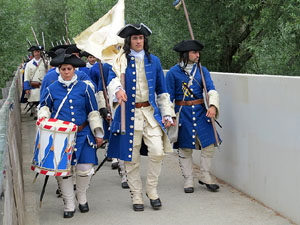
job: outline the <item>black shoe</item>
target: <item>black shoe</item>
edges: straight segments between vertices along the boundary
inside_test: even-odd
[[[34,120],[37,120],[37,116],[36,117],[35,115]]]
[[[76,191],[76,184],[73,185],[73,190]]]
[[[161,208],[162,204],[161,203],[160,198],[154,200],[150,199],[150,203],[153,209],[157,210]]]
[[[129,189],[129,186],[127,182],[125,181],[126,182],[122,182],[121,187],[124,189]]]
[[[111,167],[113,170],[118,168],[118,162],[115,162],[111,164]]]
[[[86,201],[86,203],[82,205],[80,203],[79,205],[79,209],[81,213],[85,213],[89,211],[88,201],[87,203]]]
[[[72,218],[74,216],[75,210],[73,211],[64,211],[64,213],[63,217],[66,218]]]
[[[136,211],[144,211],[144,205],[142,204],[133,204],[133,210]]]
[[[184,188],[184,192],[187,193],[193,193],[194,192],[194,188],[192,187],[186,187],[188,188]]]
[[[198,184],[205,185],[209,191],[213,192],[217,192],[219,188],[219,185],[215,184],[207,184],[199,180],[198,182],[200,183]]]
[[[109,162],[112,162],[112,158],[107,158],[108,163]]]

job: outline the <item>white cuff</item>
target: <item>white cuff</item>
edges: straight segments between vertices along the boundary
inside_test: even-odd
[[[39,120],[40,119],[44,117],[47,119],[49,119],[51,115],[49,108],[50,107],[44,106],[39,109],[37,115]]]
[[[99,128],[95,128],[95,137],[102,138],[104,137],[104,135],[101,129]]]
[[[218,118],[219,114],[219,96],[218,92],[214,90],[210,90],[208,93],[209,101],[209,106],[213,105],[214,106],[215,106],[217,110],[216,114],[216,118]]]
[[[167,93],[163,93],[157,96],[157,104],[162,116],[167,116],[167,115],[172,117],[176,117],[174,110],[174,109],[170,100],[170,95]]]
[[[96,93],[95,96],[97,101],[98,107],[98,109],[105,108],[106,108],[106,104],[104,96],[103,91],[100,91]]]
[[[95,131],[98,127],[102,132],[103,133],[104,133],[102,121],[102,119],[100,115],[99,111],[93,111],[89,113],[88,118],[89,125],[94,136],[96,136]]]

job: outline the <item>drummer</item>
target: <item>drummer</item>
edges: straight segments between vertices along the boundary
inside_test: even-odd
[[[77,186],[76,195],[79,205],[79,210],[83,213],[88,212],[89,208],[86,195],[86,192],[89,186],[90,180],[94,172],[93,166],[98,163],[96,152],[97,147],[100,147],[103,141],[103,135],[102,120],[99,113],[95,95],[91,87],[82,81],[78,80],[75,71],[75,67],[80,67],[85,65],[84,61],[74,55],[63,53],[51,61],[51,65],[59,68],[59,75],[58,80],[51,84],[42,94],[40,103],[41,107],[38,113],[39,119],[44,118],[54,118],[75,123],[78,127],[77,137],[71,164],[75,165],[76,177],[76,182]],[[60,184],[62,195],[64,202],[64,218],[70,218],[74,216],[75,210],[75,196],[73,188],[73,182],[71,176],[63,177]]]

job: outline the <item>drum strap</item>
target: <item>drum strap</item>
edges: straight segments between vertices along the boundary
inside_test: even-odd
[[[72,85],[71,89],[69,89],[66,95],[62,101],[58,109],[54,118],[55,120],[57,118],[59,113],[61,109],[69,94],[72,90],[74,86],[75,86],[77,82],[75,83],[73,84],[75,85]]]

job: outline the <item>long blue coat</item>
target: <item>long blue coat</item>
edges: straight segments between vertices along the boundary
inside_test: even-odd
[[[136,75],[135,77],[136,72],[135,57],[130,56],[128,60],[125,75],[125,89],[127,96],[127,102],[125,103],[126,113],[126,134],[121,136],[121,114],[120,105],[116,110],[115,115],[111,127],[111,132],[109,142],[108,153],[108,157],[122,159],[120,160],[131,161],[132,159],[133,142],[134,128],[135,106]],[[151,63],[145,54],[144,60],[146,79],[147,77],[149,92],[149,102],[154,109],[154,117],[160,125],[163,131],[166,132],[166,131],[162,123],[162,117],[160,112],[156,104],[155,99],[155,94],[160,95],[158,94],[167,93],[166,84],[164,74],[161,67],[160,61],[157,56],[151,55]],[[117,76],[115,74],[111,69],[109,75],[108,83]]]
[[[74,86],[72,90],[69,94],[65,102],[58,115],[57,119],[58,119],[75,123],[78,126],[82,125],[87,119],[90,112],[94,111],[98,111],[97,102],[93,91],[90,86],[85,83],[77,80],[68,87],[70,88]],[[81,132],[77,132],[76,142],[75,149],[74,153],[72,157],[72,165],[79,163],[89,163],[98,164],[98,161],[96,153],[96,142],[89,125],[87,125]],[[58,81],[56,81],[44,90],[40,103],[41,107],[46,106],[50,109],[52,119],[55,116],[59,106],[66,95],[68,91],[67,86],[63,84]]]
[[[178,142],[174,144],[174,148],[187,148],[196,149],[196,133],[198,136],[202,147],[206,147],[216,142],[210,118],[206,117],[206,109],[204,105],[184,106],[182,107],[178,123],[179,125]],[[168,71],[166,75],[168,92],[169,91],[171,103],[174,99],[181,101],[184,95],[183,90],[184,90],[182,82],[188,83],[190,79],[188,75],[184,72],[178,64],[177,64]],[[199,99],[203,99],[203,84],[201,79],[201,75],[199,69],[196,64],[195,64],[190,74],[193,74],[195,69],[197,69],[195,76],[190,89],[193,93],[193,96],[190,92],[185,98],[184,101]],[[202,69],[207,89],[208,92],[215,89],[214,85],[209,72],[206,67],[202,67]],[[175,112],[177,113],[180,107],[181,106],[175,105]]]

